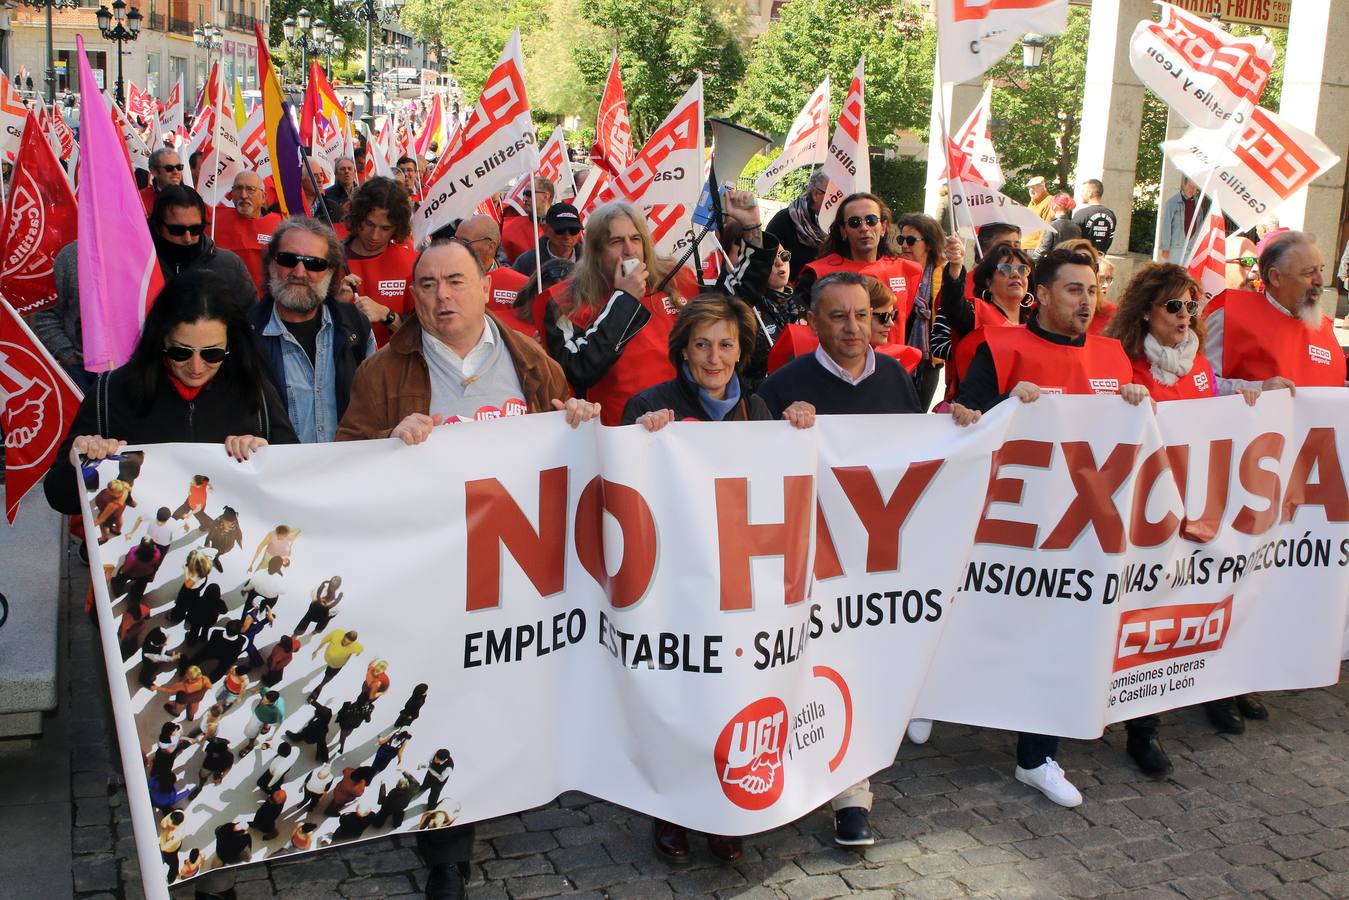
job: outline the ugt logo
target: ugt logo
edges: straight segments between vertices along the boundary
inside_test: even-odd
[[[755,701],[733,716],[721,732],[714,749],[714,758],[719,784],[729,800],[744,810],[762,810],[774,804],[783,792],[785,780],[782,755],[786,743],[788,719],[786,706],[778,697],[766,697]]]

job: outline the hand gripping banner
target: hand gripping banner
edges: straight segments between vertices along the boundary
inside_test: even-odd
[[[497,816],[537,806],[575,789],[702,831],[744,835],[788,823],[892,762],[909,717],[1092,739],[1109,723],[1244,692],[1322,686],[1338,680],[1349,598],[1349,493],[1345,481],[1345,391],[1266,392],[1252,409],[1235,397],[1130,408],[1114,397],[1047,397],[1029,406],[1007,402],[967,430],[940,416],[823,417],[808,431],[778,422],[569,429],[557,413],[447,426],[416,448],[393,441],[268,448],[241,465],[212,445],[136,447],[81,473],[90,554],[117,726],[147,895],[167,897],[158,832],[167,827],[216,865],[217,837],[237,826],[251,838],[225,865],[295,854],[295,832],[312,847]],[[379,491],[334,490],[382,472]],[[147,529],[163,507],[169,528]]]

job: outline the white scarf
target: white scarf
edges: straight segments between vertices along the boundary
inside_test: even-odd
[[[1164,386],[1171,386],[1191,371],[1199,346],[1198,334],[1191,330],[1180,344],[1173,348],[1163,347],[1150,333],[1145,336],[1143,349],[1150,364],[1151,374],[1158,383]]]

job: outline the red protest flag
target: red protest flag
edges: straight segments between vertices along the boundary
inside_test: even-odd
[[[77,206],[66,176],[33,115],[29,113],[22,137],[19,152],[11,175],[10,200],[0,234],[0,292],[19,314],[27,315],[54,304],[57,298],[53,264],[58,252],[77,237]]]
[[[71,426],[82,397],[70,380],[11,307],[0,302],[0,404],[0,431],[4,432],[5,486],[5,513],[10,525],[14,521],[21,498],[44,477],[54,460],[58,448]]]

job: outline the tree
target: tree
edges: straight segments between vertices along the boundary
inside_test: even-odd
[[[782,7],[781,17],[753,45],[750,63],[732,113],[738,123],[781,136],[824,75],[831,76],[833,113],[838,113],[859,58],[866,56],[866,109],[870,141],[883,144],[901,129],[926,130],[931,99],[935,38],[931,25],[924,22],[923,4],[890,0],[796,0]]]
[[[406,29],[423,42],[440,45],[454,61],[453,72],[469,105],[476,103],[482,87],[514,29],[521,28],[522,47],[528,47],[527,36],[547,25],[549,0],[446,0],[407,0],[399,19]]]
[[[301,55],[300,50],[285,43],[283,25],[286,18],[294,18],[301,8],[308,9],[313,19],[323,19],[331,33],[342,35],[347,47],[346,55],[351,56],[359,48],[363,69],[364,49],[364,25],[356,21],[348,4],[340,4],[334,0],[276,0],[271,4],[268,39],[272,54],[280,58],[276,61],[293,74],[300,71]],[[307,80],[307,74],[290,80],[301,83]],[[319,54],[311,49],[310,60],[319,60]],[[339,59],[335,54],[334,63]]]
[[[598,99],[608,69],[612,50],[617,47],[629,111],[637,142],[656,128],[700,72],[704,75],[705,106],[711,111],[728,109],[745,69],[745,53],[737,36],[742,24],[738,5],[727,0],[580,0],[580,11],[585,20],[601,34],[601,41],[575,47],[575,65]]]

